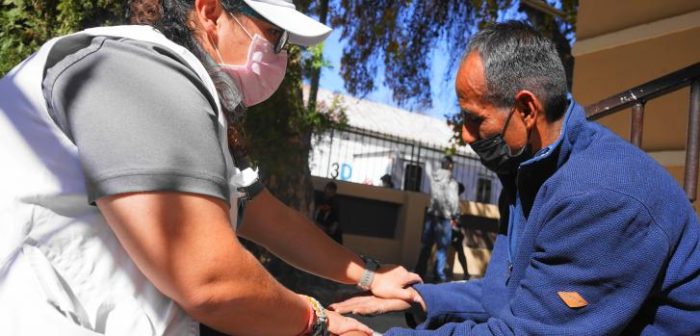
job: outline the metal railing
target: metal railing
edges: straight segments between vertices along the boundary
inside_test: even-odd
[[[395,189],[414,191],[427,193],[430,191],[428,178],[426,172],[426,163],[431,161],[433,169],[439,168],[439,162],[445,154],[446,148],[431,144],[369,130],[351,128],[333,129],[314,137],[310,160],[311,175],[370,185],[381,186],[380,178],[387,173],[391,178]],[[495,204],[502,187],[496,175],[483,166],[477,156],[462,149],[452,156],[455,163],[453,177],[464,185],[465,190],[459,197],[464,200]]]
[[[697,193],[698,170],[700,157],[700,62],[607,98],[586,107],[586,112],[588,119],[595,120],[628,108],[632,107],[631,136],[631,142],[641,148],[645,104],[651,100],[689,86],[690,90],[689,116],[685,164],[684,189],[688,198],[692,202],[696,201]]]

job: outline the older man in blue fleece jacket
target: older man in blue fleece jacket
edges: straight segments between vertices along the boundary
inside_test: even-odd
[[[436,285],[415,285],[415,302],[427,313],[426,320],[416,330],[390,329],[387,335],[699,335],[700,328],[700,227],[695,213],[679,186],[665,170],[641,151],[598,124],[586,121],[584,111],[567,93],[564,69],[551,42],[523,22],[509,22],[485,28],[474,36],[457,75],[456,88],[465,123],[462,136],[480,156],[483,164],[498,173],[505,188],[500,198],[501,227],[485,277],[477,280]],[[340,312],[374,313],[407,309],[410,304],[400,300],[361,297],[331,306]]]

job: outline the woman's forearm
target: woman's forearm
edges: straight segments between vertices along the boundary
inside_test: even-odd
[[[266,191],[249,204],[245,212],[243,224],[239,229],[240,234],[266,247],[272,252],[290,264],[298,268],[325,278],[346,284],[358,284],[365,273],[365,263],[357,254],[337,243],[297,211],[288,208]],[[364,284],[376,295],[385,298],[394,298],[412,301],[415,294],[406,288],[411,284],[423,281],[418,275],[408,272],[405,268],[395,265],[382,265],[368,279],[368,283]]]
[[[300,213],[284,205],[267,191],[263,191],[254,201],[249,203],[246,209],[243,224],[239,229],[239,234],[264,246],[273,253],[295,267],[334,281],[347,284],[357,284],[364,270],[364,263],[358,255],[329,238],[325,233]]]
[[[280,285],[239,242],[228,221],[228,209],[223,202],[208,197],[175,193],[144,193],[102,198],[96,202],[121,243],[139,268],[160,291],[174,300],[190,315],[199,321],[225,333],[239,335],[298,335],[308,323],[308,303],[302,298]]]
[[[228,269],[235,274],[215,280],[196,289],[200,293],[191,301],[189,306],[183,306],[187,313],[199,321],[213,328],[232,335],[299,335],[304,329],[308,320],[309,305],[303,298],[285,288],[269,275],[251,254],[243,250],[235,265],[229,265]],[[235,248],[244,249],[241,245]],[[225,267],[225,263],[217,267]]]

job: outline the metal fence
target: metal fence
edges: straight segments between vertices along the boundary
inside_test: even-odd
[[[632,107],[631,134],[631,142],[638,147],[642,147],[642,135],[644,118],[645,104],[649,101],[688,86],[690,87],[690,95],[688,119],[688,125],[684,182],[684,189],[689,200],[693,203],[697,198],[697,188],[700,163],[700,62],[689,66],[617,94],[586,107],[587,118],[591,120],[596,120],[605,116],[622,111],[628,108]]]
[[[323,134],[314,135],[310,160],[311,175],[382,187],[382,176],[388,175],[391,179],[394,189],[406,190],[430,193],[430,183],[427,174],[430,169],[438,169],[440,159],[446,154],[446,148],[367,130],[351,128],[341,130],[333,129]],[[484,167],[476,156],[463,148],[452,156],[455,163],[453,173],[454,178],[465,186],[465,191],[459,197],[464,200],[495,204],[502,187],[496,175]]]

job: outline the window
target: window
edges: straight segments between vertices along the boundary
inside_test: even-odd
[[[476,202],[487,203],[492,203],[491,199],[492,179],[485,177],[479,177],[477,183],[476,198]]]
[[[407,164],[405,167],[404,186],[404,190],[409,191],[414,191],[421,192],[421,185],[423,173],[421,165],[411,164]]]

